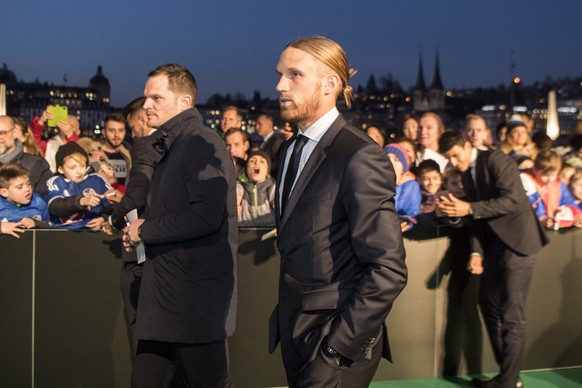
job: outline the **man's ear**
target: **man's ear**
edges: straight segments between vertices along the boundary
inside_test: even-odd
[[[57,169],[57,172],[62,175],[64,175],[64,171],[62,167],[63,166],[59,166]]]
[[[183,94],[185,95],[180,95],[178,98],[178,103],[182,111],[186,110],[193,107],[193,97],[187,94]]]
[[[324,81],[323,90],[326,95],[329,94],[334,94],[336,93],[336,89],[338,88],[340,84],[340,80],[338,75],[336,74],[330,74],[326,76],[325,75]]]
[[[4,188],[0,188],[0,195],[5,198],[9,197],[8,196],[8,189]]]

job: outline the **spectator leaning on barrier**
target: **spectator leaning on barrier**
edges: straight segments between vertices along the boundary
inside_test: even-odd
[[[530,201],[540,221],[549,229],[556,229],[573,226],[582,227],[582,213],[576,203],[574,198],[566,186],[561,180],[558,175],[562,164],[561,158],[553,151],[546,151],[539,154],[534,163],[534,166],[531,172],[526,172],[521,174],[522,183]]]
[[[47,183],[47,199],[50,213],[55,224],[65,225],[69,228],[76,229],[85,227],[95,230],[102,230],[107,224],[104,215],[105,210],[110,206],[106,198],[109,193],[115,193],[103,178],[96,174],[87,174],[88,157],[83,148],[76,143],[72,142],[59,147],[55,159],[59,175],[52,177]]]
[[[35,228],[47,228],[51,226],[49,222],[50,219],[46,202],[42,198],[38,193],[33,192],[30,180],[30,175],[28,171],[19,165],[15,164],[5,164],[0,167],[0,221],[2,224],[1,229],[16,237],[15,230],[11,230],[10,225],[6,224],[6,228],[2,227],[6,223],[13,223],[17,224],[18,228],[26,229]]]
[[[409,171],[410,165],[410,159],[404,148],[397,144],[393,143],[386,146],[384,150],[391,161],[397,177],[396,184],[395,207],[401,221],[401,228],[403,232],[411,229],[417,222],[416,217],[419,213],[421,198],[422,197],[420,187],[413,174]]]

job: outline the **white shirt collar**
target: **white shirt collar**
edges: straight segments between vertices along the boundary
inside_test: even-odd
[[[474,146],[472,149],[471,158],[470,167],[474,167],[476,162],[478,151]]]
[[[299,130],[299,133],[307,137],[311,140],[318,142],[325,133],[336,119],[339,115],[339,112],[335,106],[333,108],[304,131]]]

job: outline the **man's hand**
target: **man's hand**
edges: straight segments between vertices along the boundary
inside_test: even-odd
[[[467,271],[473,274],[477,275],[481,275],[484,271],[482,263],[482,258],[481,254],[473,253],[470,257],[467,267]]]
[[[443,196],[443,197],[437,199],[437,204],[439,211],[447,216],[452,217],[462,217],[466,216],[470,214],[471,204],[470,202],[463,201],[459,199],[452,194],[449,193],[449,198]]]
[[[145,220],[143,219],[137,219],[130,223],[123,231],[124,234],[122,240],[123,240],[123,244],[127,252],[131,252],[133,249],[133,247],[142,241],[139,235],[138,230]]]
[[[110,189],[112,190],[109,190],[104,193],[104,197],[111,203],[118,203],[120,202],[124,195],[119,191],[115,189]]]

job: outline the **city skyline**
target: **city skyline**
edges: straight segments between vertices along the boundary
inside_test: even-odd
[[[582,5],[574,1],[559,0],[552,3],[540,0],[505,2],[496,0],[481,4],[445,0],[437,2],[421,1],[401,3],[374,0],[355,6],[326,0],[315,3],[301,0],[289,4],[261,1],[250,4],[228,0],[192,4],[174,0],[162,5],[150,1],[115,3],[108,0],[99,3],[81,4],[68,0],[64,2],[47,1],[38,5],[26,0],[5,5],[3,14],[9,16],[0,25],[0,63],[6,63],[19,79],[28,82],[38,81],[62,85],[66,73],[67,85],[86,86],[100,64],[110,82],[112,106],[122,106],[142,93],[147,73],[162,63],[181,63],[192,71],[199,83],[199,101],[204,102],[213,94],[242,94],[248,99],[256,89],[265,97],[275,97],[276,74],[274,70],[280,53],[288,42],[300,36],[323,35],[335,40],[346,49],[350,63],[359,72],[350,83],[354,87],[365,84],[372,73],[377,80],[390,74],[407,91],[416,83],[419,55],[422,55],[425,79],[429,84],[433,78],[435,57],[438,50],[443,83],[447,89],[467,87],[508,85],[512,77],[511,63],[515,63],[515,73],[526,85],[546,79],[581,76],[582,55],[576,38],[581,29],[576,19],[582,9]]]

